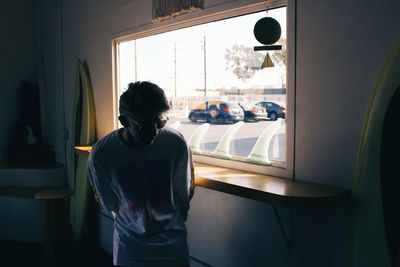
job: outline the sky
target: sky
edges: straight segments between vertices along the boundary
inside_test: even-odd
[[[250,47],[262,45],[254,38],[253,29],[256,22],[267,15],[279,21],[282,31],[281,38],[286,39],[286,8],[279,8],[271,10],[251,14],[199,25],[120,43],[120,90],[124,90],[129,82],[137,80],[147,80],[156,83],[166,91],[167,96],[184,96],[196,94],[203,96],[204,92],[195,89],[202,89],[206,86],[209,93],[213,93],[215,88],[249,88],[253,87],[274,88],[281,88],[283,82],[282,73],[283,69],[278,67],[272,68],[266,68],[259,71],[250,79],[244,82],[237,78],[231,71],[226,69],[225,51],[235,44]],[[264,55],[267,51],[261,51]]]

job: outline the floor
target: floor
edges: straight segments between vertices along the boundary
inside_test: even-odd
[[[6,241],[0,241],[0,266],[9,267],[32,266],[37,267],[35,266],[40,266],[41,262],[40,256],[41,252],[41,246],[34,244],[25,244]]]
[[[25,243],[6,241],[0,241],[0,267],[41,267],[42,259],[42,245],[40,244]],[[65,266],[84,267],[112,267],[112,256],[97,247],[87,247],[74,261],[74,263],[71,263],[72,257],[65,260],[61,265]],[[190,267],[208,267],[211,265],[204,264],[194,259],[190,259]]]
[[[6,241],[0,241],[0,267],[41,267],[42,261],[42,244],[23,243]],[[63,260],[63,264],[56,264],[56,266],[61,266],[92,267],[112,267],[112,257],[100,249],[92,248],[90,249],[86,249],[84,253],[78,257],[69,257]],[[74,262],[71,264],[72,259]]]

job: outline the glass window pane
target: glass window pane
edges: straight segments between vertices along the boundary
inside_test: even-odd
[[[244,161],[254,151],[253,155],[267,154],[266,158],[273,162],[285,162],[286,152],[286,128],[284,123],[277,127],[277,119],[286,119],[286,7],[268,10],[268,15],[279,21],[283,33],[277,43],[282,45],[282,50],[268,51],[269,55],[274,63],[274,67],[262,67],[267,51],[255,51],[253,46],[261,46],[254,37],[253,30],[255,23],[266,15],[265,11],[229,18],[120,43],[119,48],[119,78],[120,84],[119,93],[123,92],[129,83],[140,80],[154,82],[164,89],[171,106],[168,125],[177,128],[189,142],[197,134],[206,129],[201,138],[198,153],[218,157],[222,155],[214,152],[222,147],[228,147],[228,151],[223,152],[228,159]],[[209,122],[208,129],[199,127]],[[275,132],[272,136],[267,136],[271,129]]]

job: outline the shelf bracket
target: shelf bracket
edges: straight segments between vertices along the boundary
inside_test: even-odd
[[[272,205],[273,210],[279,226],[281,232],[285,242],[286,248],[287,246],[288,254],[289,258],[290,258],[292,253],[293,235],[293,224],[294,210],[292,209],[290,209],[289,218],[289,233],[286,232],[280,215],[275,205]]]

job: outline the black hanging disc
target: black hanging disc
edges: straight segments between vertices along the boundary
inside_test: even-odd
[[[269,45],[274,43],[278,41],[281,35],[281,29],[280,25],[278,21],[270,17],[264,17],[257,21],[254,27],[254,35],[257,40],[261,43],[265,45]]]

